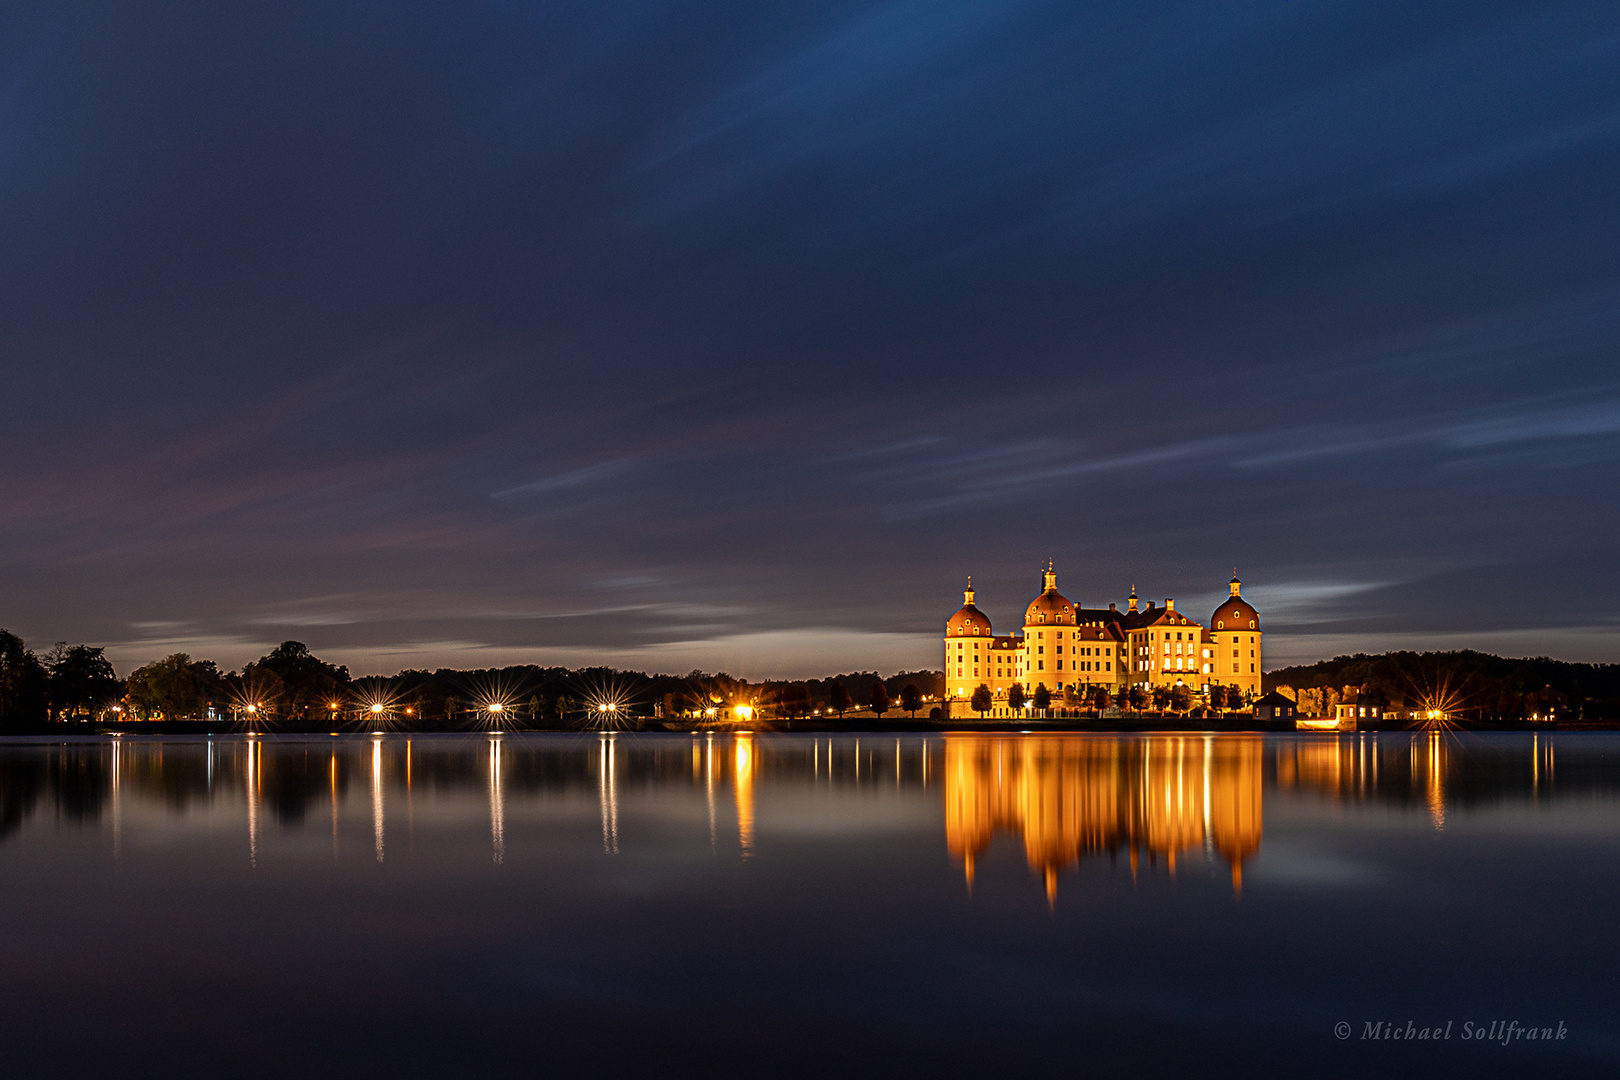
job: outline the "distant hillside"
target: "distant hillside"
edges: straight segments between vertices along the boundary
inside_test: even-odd
[[[1265,675],[1264,688],[1291,691],[1316,690],[1336,694],[1369,693],[1391,705],[1416,707],[1427,700],[1449,698],[1449,711],[1485,718],[1517,718],[1552,707],[1571,718],[1620,719],[1620,665],[1571,663],[1543,657],[1515,659],[1467,650],[1454,652],[1393,652],[1375,655],[1360,654],[1280,669]]]

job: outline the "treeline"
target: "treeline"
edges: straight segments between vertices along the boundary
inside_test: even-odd
[[[689,718],[794,718],[859,711],[916,713],[937,704],[943,689],[942,671],[901,672],[886,678],[875,672],[852,672],[823,679],[750,681],[721,673],[653,674],[602,667],[579,669],[523,665],[474,670],[405,670],[392,677],[351,677],[346,667],[321,660],[300,642],[288,641],[238,671],[222,672],[214,662],[177,653],[139,668],[120,681],[100,648],[60,644],[44,656],[35,655],[16,635],[0,630],[0,725],[9,730],[31,729],[46,723],[92,720],[226,720],[299,730],[381,725],[411,728],[451,728],[508,723],[555,724]]]
[[[1264,676],[1267,689],[1277,688],[1297,699],[1301,705],[1326,714],[1339,702],[1364,694],[1385,707],[1410,709],[1443,708],[1450,714],[1485,720],[1512,720],[1550,712],[1573,719],[1620,719],[1620,664],[1573,663],[1542,657],[1518,659],[1465,650],[1450,652],[1398,651],[1375,655],[1357,654],[1273,671]]]

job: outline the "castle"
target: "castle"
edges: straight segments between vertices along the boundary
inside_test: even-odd
[[[1008,715],[1008,696],[1015,686],[1030,697],[1043,685],[1058,708],[1093,707],[1103,692],[1114,695],[1140,687],[1148,693],[1181,685],[1202,696],[1213,685],[1238,688],[1249,701],[1261,696],[1262,636],[1258,611],[1242,598],[1237,576],[1229,582],[1229,597],[1212,613],[1207,628],[1176,609],[1173,598],[1158,607],[1151,601],[1142,607],[1133,589],[1124,612],[1111,602],[1106,609],[1085,609],[1058,593],[1056,572],[1050,562],[1043,574],[1043,591],[1026,606],[1022,634],[995,635],[989,618],[977,607],[970,577],[962,608],[947,620],[944,643],[945,698],[953,714],[965,715],[976,689],[989,690],[992,715]]]

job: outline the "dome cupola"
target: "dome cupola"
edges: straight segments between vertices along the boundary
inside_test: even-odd
[[[946,637],[977,636],[992,636],[991,621],[975,606],[975,593],[969,576],[964,595],[964,605],[947,622]]]
[[[1057,591],[1057,576],[1051,561],[1043,573],[1043,591],[1027,606],[1024,626],[1036,626],[1044,624],[1076,625],[1077,621],[1075,606]]]
[[[1255,608],[1243,599],[1240,592],[1241,583],[1234,572],[1234,577],[1229,583],[1229,598],[1215,610],[1210,621],[1210,629],[1217,631],[1228,630],[1259,630],[1259,615]]]

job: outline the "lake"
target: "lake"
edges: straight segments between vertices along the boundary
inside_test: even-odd
[[[1117,735],[581,735],[294,736],[0,741],[0,1030],[7,1076],[121,1075],[358,1076],[711,1074],[716,1075],[1247,1075],[1289,1068],[1296,1076],[1612,1074],[1619,1068],[1620,736],[1603,734]]]

